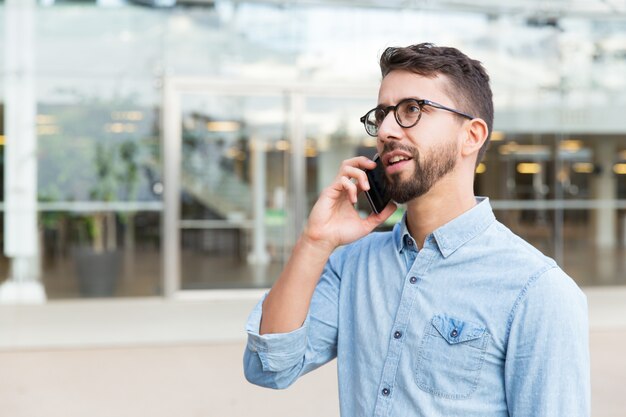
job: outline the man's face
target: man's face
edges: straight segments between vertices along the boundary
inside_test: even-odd
[[[392,199],[401,204],[425,194],[455,167],[459,156],[459,147],[457,139],[462,120],[452,113],[424,105],[421,117],[417,125],[410,128],[399,127],[392,110],[386,117],[378,129],[378,151],[383,161],[388,182],[387,189]],[[444,77],[428,78],[407,71],[397,70],[388,74],[382,81],[379,92],[378,103],[381,106],[395,105],[403,99],[408,98],[427,99],[455,109],[456,105],[444,91],[448,82]]]

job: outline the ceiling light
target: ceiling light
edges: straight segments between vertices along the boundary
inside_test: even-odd
[[[305,151],[306,157],[310,158],[315,157],[317,156],[317,152],[316,148],[312,147],[307,147]]]
[[[36,120],[37,124],[52,124],[56,123],[56,117],[52,115],[39,114],[36,116]]]
[[[519,163],[517,166],[517,172],[521,174],[536,174],[541,172],[541,165],[537,163]]]
[[[580,173],[589,174],[593,173],[595,168],[593,163],[585,162],[577,162],[572,165],[573,172]]]
[[[208,131],[215,132],[234,132],[240,130],[241,126],[239,122],[229,121],[210,121],[212,122],[207,122],[206,127]]]
[[[619,163],[614,165],[613,170],[616,173],[614,174],[622,175],[626,175],[626,163]]]
[[[277,150],[282,151],[286,151],[289,149],[290,145],[288,141],[286,140],[280,140],[276,142],[275,146]]]
[[[140,111],[116,111],[111,113],[111,119],[114,120],[121,120],[138,121],[143,120],[143,113]]]
[[[576,152],[583,148],[583,142],[580,140],[576,140],[568,139],[570,140],[565,140],[561,141],[559,146],[561,150],[567,151],[570,152]]]

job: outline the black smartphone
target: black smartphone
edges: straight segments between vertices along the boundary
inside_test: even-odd
[[[372,160],[378,165],[372,170],[365,170],[368,180],[370,186],[370,190],[364,191],[371,208],[374,213],[379,214],[386,207],[390,200],[390,198],[386,192],[386,183],[384,167],[382,161],[377,153]]]

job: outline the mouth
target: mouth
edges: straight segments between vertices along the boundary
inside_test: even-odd
[[[403,152],[393,151],[383,156],[383,161],[386,167],[390,167],[396,165],[402,164],[404,162],[409,161],[413,159],[409,154]]]
[[[412,159],[412,158],[404,156],[397,155],[390,158],[389,157],[387,164],[388,166],[392,166],[398,163]]]
[[[412,162],[413,157],[406,153],[395,151],[393,151],[388,154],[384,156],[383,160],[385,167],[386,172],[389,176],[400,173],[406,170]]]

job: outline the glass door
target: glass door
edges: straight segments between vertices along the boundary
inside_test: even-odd
[[[222,83],[172,80],[165,84],[164,115],[164,198],[166,214],[164,220],[164,267],[166,295],[172,296],[180,291],[252,288],[266,288],[272,285],[281,270],[292,241],[288,228],[291,223],[289,166],[291,145],[288,133],[288,97],[278,90],[256,88],[243,85],[226,86]]]
[[[182,123],[182,147],[180,177],[180,214],[181,290],[270,287],[280,270],[287,239],[286,197],[288,184],[287,159],[289,144],[286,138],[285,107],[283,97],[249,96],[226,94],[186,94],[181,97]]]
[[[371,86],[353,85],[312,85],[281,83],[226,82],[222,80],[184,79],[166,79],[164,86],[163,142],[162,147],[164,168],[163,265],[165,296],[172,296],[204,290],[266,288],[271,286],[280,273],[317,194],[334,176],[343,157],[374,152],[358,120],[360,114],[369,108],[376,91]]]

